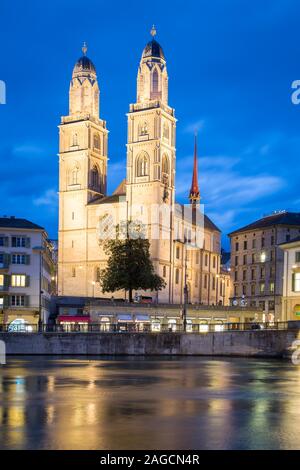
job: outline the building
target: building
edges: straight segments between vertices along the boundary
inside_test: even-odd
[[[231,301],[234,304],[240,303],[262,308],[265,314],[264,318],[266,321],[279,320],[281,315],[283,288],[283,266],[284,256],[280,245],[299,236],[300,230],[300,213],[282,211],[262,218],[229,234],[231,241],[231,280],[232,284]]]
[[[25,323],[37,325],[40,317],[43,323],[47,322],[50,311],[51,278],[53,269],[52,256],[52,246],[48,240],[47,234],[43,228],[27,220],[13,217],[2,217],[0,221],[0,309],[1,315],[0,324]]]
[[[105,121],[100,114],[100,95],[95,66],[87,56],[87,47],[83,47],[83,55],[74,66],[69,93],[69,115],[62,117],[60,126],[59,155],[59,235],[58,296],[111,297],[102,293],[100,275],[107,262],[102,243],[105,234],[113,232],[113,228],[125,221],[133,221],[141,224],[151,244],[151,256],[156,272],[166,280],[166,288],[158,293],[150,293],[154,301],[168,303],[182,303],[185,281],[188,289],[188,302],[215,305],[221,300],[219,287],[220,257],[220,230],[207,216],[199,211],[200,196],[197,171],[197,147],[195,142],[193,175],[188,207],[176,203],[176,185],[175,181],[176,165],[176,125],[175,110],[168,104],[168,76],[165,55],[160,45],[154,38],[156,32],[153,28],[151,32],[153,37],[144,48],[138,69],[136,103],[129,105],[126,179],[120,183],[112,195],[107,195],[108,153],[108,132]],[[124,292],[116,292],[114,298],[124,298]]]
[[[298,237],[282,244],[280,246],[284,253],[283,283],[282,311],[281,318],[283,321],[292,320],[300,320],[300,235]]]

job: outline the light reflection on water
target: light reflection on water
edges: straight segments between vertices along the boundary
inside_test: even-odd
[[[6,366],[0,368],[0,449],[265,449],[300,449],[300,367],[287,362],[250,359],[174,358],[67,358],[23,357],[19,358],[9,358]]]

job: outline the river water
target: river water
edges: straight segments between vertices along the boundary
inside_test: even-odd
[[[130,357],[125,358],[45,357],[10,357],[6,366],[0,366],[0,449],[162,449],[300,449],[300,368],[287,361],[247,359],[203,358],[152,358]]]

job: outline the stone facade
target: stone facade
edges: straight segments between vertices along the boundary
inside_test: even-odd
[[[289,242],[285,243],[280,246],[284,253],[283,283],[282,312],[281,317],[283,321],[292,320],[300,320],[300,238],[298,238]]]
[[[124,221],[137,221],[142,224],[150,241],[150,251],[155,270],[166,280],[166,288],[158,293],[138,292],[152,297],[155,301],[169,303],[182,303],[185,277],[187,281],[189,302],[216,305],[225,299],[220,293],[219,279],[220,265],[220,231],[207,216],[199,213],[195,222],[194,212],[176,203],[175,195],[176,153],[176,125],[175,110],[168,105],[168,77],[165,56],[159,44],[153,38],[144,49],[138,70],[137,85],[137,102],[129,106],[128,127],[126,178],[111,196],[107,196],[107,142],[108,134],[105,121],[99,117],[100,101],[99,89],[94,65],[86,55],[86,47],[82,48],[84,53],[75,65],[70,86],[70,106],[69,115],[62,118],[60,129],[59,172],[59,240],[58,295],[75,295],[87,297],[112,297],[102,293],[99,274],[106,264],[106,259],[101,242],[103,234]],[[124,298],[124,292],[115,292],[114,297]]]
[[[245,303],[252,307],[259,307],[264,310],[265,315],[264,321],[281,320],[283,285],[283,265],[284,255],[282,250],[279,245],[299,235],[300,225],[300,214],[294,213],[283,212],[268,216],[250,225],[233,232],[229,235],[231,240],[231,283],[232,287],[231,298],[231,302],[235,304]]]

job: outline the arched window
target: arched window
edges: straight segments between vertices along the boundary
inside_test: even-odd
[[[169,161],[167,155],[163,155],[162,162],[162,173],[169,174]]]
[[[152,75],[152,90],[154,94],[159,92],[159,77],[157,69],[155,68]]]
[[[100,151],[100,138],[99,134],[94,134],[94,140],[93,144],[94,148],[95,149],[99,151]]]
[[[149,131],[148,133],[148,123],[146,122],[144,122],[139,124],[139,135],[148,135]]]
[[[94,166],[91,171],[91,187],[96,190],[99,191],[100,187],[100,182],[99,171],[97,167],[98,166]]]
[[[72,146],[78,146],[78,137],[77,133],[74,133],[72,136]]]
[[[77,185],[79,181],[79,168],[76,166],[71,170],[70,175],[69,184],[73,185]]]
[[[149,160],[148,156],[145,152],[141,154],[140,154],[137,159],[137,165],[136,172],[137,176],[147,176],[149,173]]]
[[[169,140],[169,125],[166,123],[164,123],[163,130],[163,137],[168,140]]]
[[[178,267],[175,271],[175,283],[178,284],[179,284],[179,271]]]

